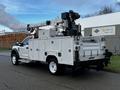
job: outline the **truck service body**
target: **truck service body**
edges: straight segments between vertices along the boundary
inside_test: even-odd
[[[62,18],[64,22],[65,23],[54,25],[48,24],[48,21],[47,24],[49,25],[37,27],[37,38],[31,35],[27,37],[20,43],[18,43],[12,47],[11,56],[11,60],[14,65],[18,65],[20,61],[21,62],[25,62],[27,63],[33,61],[38,61],[43,62],[48,64],[48,68],[51,74],[55,74],[53,75],[60,73],[64,68],[62,67],[66,66],[81,67],[87,68],[93,66],[93,65],[97,67],[95,68],[103,68],[106,61],[105,56],[105,44],[104,37],[95,37],[91,36],[87,37],[82,37],[79,31],[80,31],[79,25],[74,24],[74,20],[78,19],[79,18],[78,14],[73,12],[72,13],[74,17],[77,16],[71,21],[69,20],[67,15],[71,13],[71,12],[67,12],[62,14]],[[77,31],[72,31],[71,29],[75,29]],[[73,25],[73,27],[70,26],[70,29],[69,26],[69,25]],[[67,26],[66,24],[65,22],[67,22]]]

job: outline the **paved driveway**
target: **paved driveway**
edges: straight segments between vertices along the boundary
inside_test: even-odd
[[[47,70],[46,65],[38,64],[22,64],[18,66],[13,66],[10,61],[10,58],[7,53],[5,55],[5,53],[1,55],[0,56],[0,90],[120,90],[120,74],[118,74],[106,72],[101,71],[99,72],[93,70],[84,72],[85,73],[78,73],[78,75],[73,77],[70,70],[67,70],[65,74],[61,76],[53,76],[49,74]]]

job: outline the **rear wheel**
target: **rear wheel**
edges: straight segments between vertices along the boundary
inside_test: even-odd
[[[19,63],[18,59],[18,55],[14,54],[12,54],[11,57],[11,61],[13,65],[18,65]]]
[[[49,64],[49,70],[51,74],[56,74],[58,70],[58,66],[56,62],[54,61],[50,61]]]
[[[103,70],[104,66],[103,62],[99,62],[101,63],[98,63],[97,68],[98,72],[100,70]]]
[[[62,74],[63,70],[61,67],[61,65],[59,65],[56,59],[52,58],[48,63],[48,68],[49,72],[53,75],[57,75]]]

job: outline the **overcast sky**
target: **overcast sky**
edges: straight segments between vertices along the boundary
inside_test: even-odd
[[[36,23],[46,20],[53,19],[58,16],[59,16],[61,12],[72,10],[79,12],[82,15],[91,14],[100,10],[100,8],[104,7],[105,6],[110,6],[115,7],[116,12],[117,11],[120,11],[120,6],[119,6],[115,3],[120,2],[120,0],[0,0],[0,5],[3,5],[4,7],[5,12],[13,16],[17,20],[21,22],[22,23]]]

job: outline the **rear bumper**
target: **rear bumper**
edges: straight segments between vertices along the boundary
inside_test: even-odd
[[[103,55],[95,55],[93,56],[85,56],[87,57],[80,56],[79,60],[84,62],[85,61],[95,61],[102,60],[106,57]]]
[[[74,62],[74,66],[85,67],[92,67],[100,65],[104,65],[105,61],[105,59],[97,59],[99,60],[94,60],[82,61],[76,61]]]

